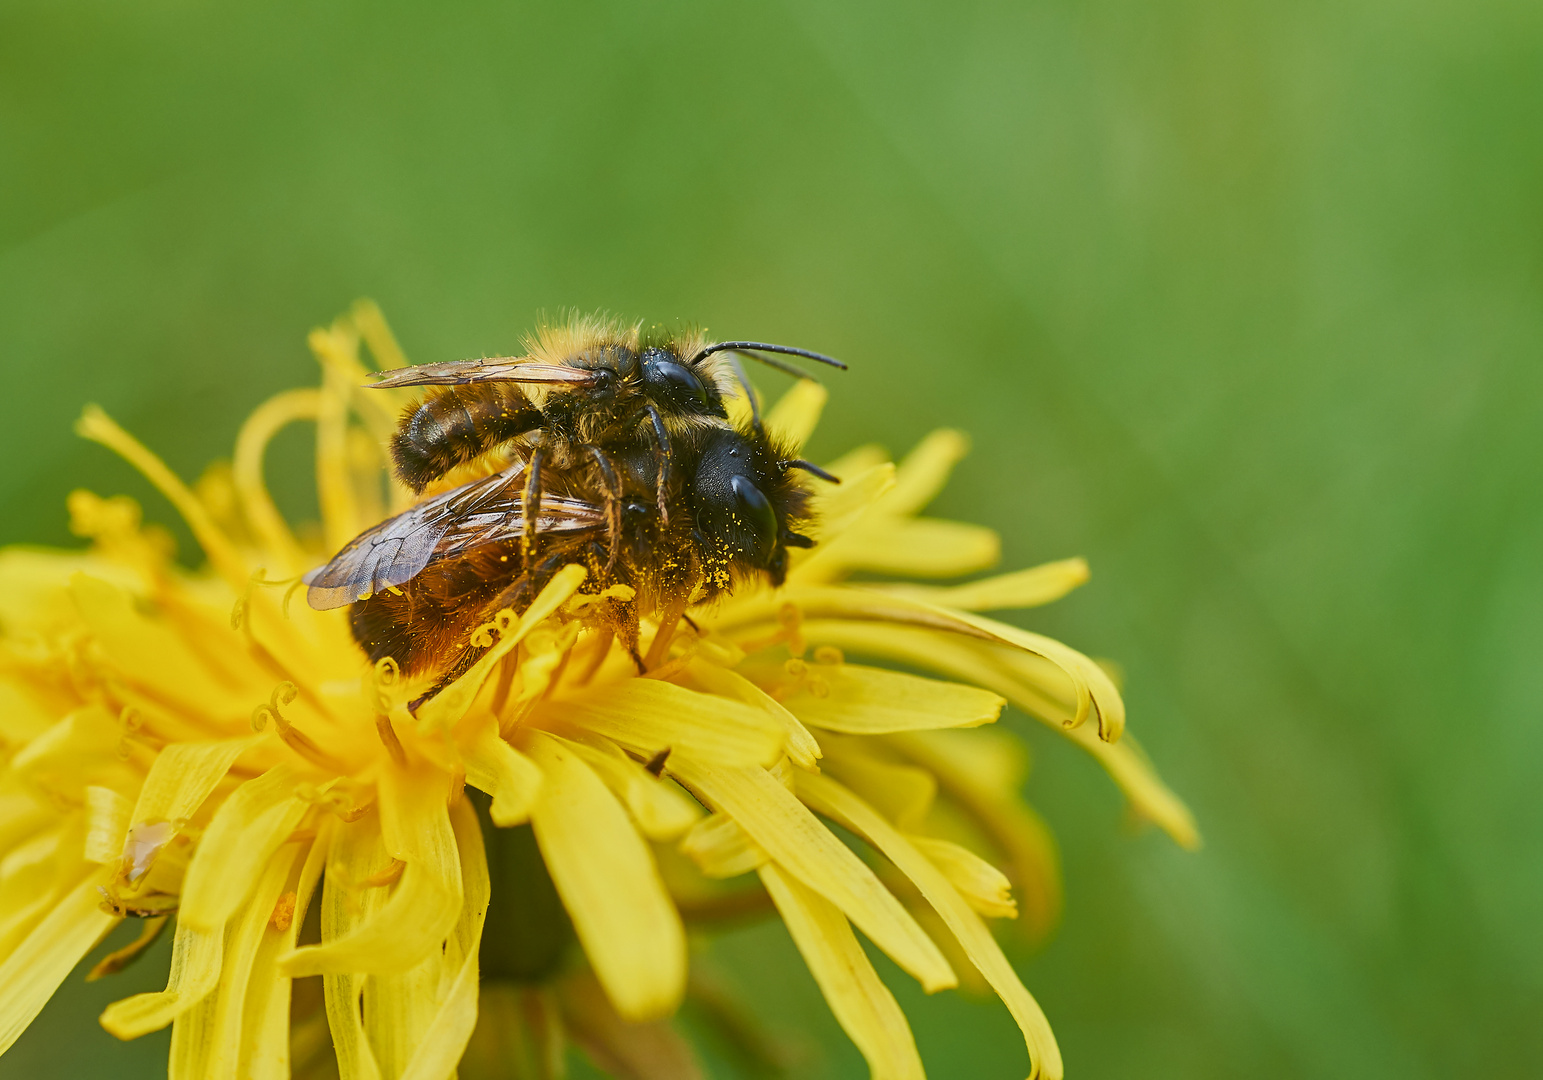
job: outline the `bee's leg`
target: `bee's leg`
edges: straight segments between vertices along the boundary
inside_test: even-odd
[[[469,670],[475,663],[481,650],[470,647],[461,649],[452,663],[428,690],[407,704],[408,713],[415,717],[420,707],[434,698]]]
[[[668,489],[673,461],[673,455],[668,433],[658,409],[652,403],[646,407],[661,455],[657,480],[657,504],[662,525],[668,526],[669,522],[666,498]]]
[[[545,447],[537,447],[529,458],[527,479],[523,492],[523,508],[524,524],[521,545],[524,564],[529,568],[536,539],[541,497],[541,471],[545,456]]]
[[[597,446],[587,444],[586,448],[594,458],[605,488],[606,500],[606,517],[608,540],[608,554],[604,569],[608,575],[613,570],[617,560],[620,540],[622,508],[620,483],[609,456]]]

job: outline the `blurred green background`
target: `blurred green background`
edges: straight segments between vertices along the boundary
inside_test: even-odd
[[[1037,728],[1030,792],[1063,841],[1068,909],[1057,939],[1020,963],[1079,1078],[1536,1076],[1543,1057],[1543,663],[1543,424],[1543,5],[1495,0],[1282,4],[1125,0],[855,4],[327,4],[49,3],[0,6],[0,363],[7,399],[0,435],[0,541],[68,542],[63,496],[74,485],[143,495],[152,518],[172,516],[125,468],[69,433],[83,401],[96,400],[190,477],[228,448],[243,414],[267,394],[315,379],[303,336],[363,294],[377,298],[415,361],[509,351],[540,309],[600,308],[817,348],[846,358],[816,451],[877,439],[898,451],[940,423],[968,428],[976,446],[938,510],[1000,528],[1010,566],[1084,553],[1094,582],[1028,623],[1125,665],[1133,729],[1198,815],[1208,844],[1197,856],[1125,826],[1116,791],[1087,759]],[[94,1025],[101,1003],[159,978],[141,969],[113,984],[71,985],[0,1065],[0,1077],[152,1076],[164,1068],[165,1037],[120,1047]],[[753,965],[749,989],[780,1032],[805,1030],[808,1077],[864,1076],[778,926],[726,941],[720,959]],[[1023,1049],[1000,1005],[920,995],[896,981],[934,1078],[1022,1077]],[[276,449],[274,471],[301,513],[306,439],[297,429]]]

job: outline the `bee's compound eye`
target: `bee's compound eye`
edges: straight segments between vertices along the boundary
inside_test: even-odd
[[[730,484],[735,504],[733,515],[737,528],[740,552],[757,560],[766,558],[775,547],[778,529],[775,511],[765,494],[749,479],[742,475],[734,475]]]
[[[653,396],[686,411],[704,413],[709,411],[710,407],[707,390],[699,378],[687,367],[675,361],[658,357],[652,351],[644,356],[644,381]]]

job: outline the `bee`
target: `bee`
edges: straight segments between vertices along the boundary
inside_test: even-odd
[[[845,365],[821,353],[768,343],[744,341],[708,342],[695,333],[643,332],[598,319],[577,319],[526,340],[526,355],[430,364],[384,372],[375,387],[432,386],[436,389],[404,411],[390,448],[398,477],[417,494],[458,466],[473,462],[499,446],[519,441],[528,456],[523,501],[539,511],[545,468],[573,469],[586,455],[603,464],[607,454],[651,438],[659,458],[655,503],[662,518],[669,515],[665,491],[671,479],[673,438],[727,425],[726,399],[739,387],[755,402],[738,356],[749,356],[803,378],[805,373],[766,354],[796,355],[844,369]],[[539,514],[525,518],[524,535],[527,551],[534,540]]]
[[[774,351],[836,362],[805,350],[752,342],[707,343],[688,335],[643,337],[596,323],[577,323],[540,337],[528,357],[434,364],[387,373],[376,386],[447,385],[404,412],[392,448],[399,477],[419,491],[460,465],[493,460],[495,449],[508,448],[503,467],[430,497],[356,537],[325,566],[307,575],[309,604],[321,610],[349,605],[353,635],[374,661],[389,656],[409,675],[438,670],[440,687],[476,661],[473,631],[505,607],[520,612],[562,566],[576,561],[589,567],[586,593],[627,584],[635,599],[613,604],[613,627],[642,670],[637,641],[639,616],[654,616],[671,629],[691,603],[707,602],[750,577],[782,584],[791,548],[813,545],[800,530],[808,522],[808,493],[795,472],[836,479],[799,457],[764,429],[740,366],[717,361],[722,354]],[[736,427],[723,404],[739,382],[750,396],[752,417]]]

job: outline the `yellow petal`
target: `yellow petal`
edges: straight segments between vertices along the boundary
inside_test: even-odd
[[[926,436],[899,464],[896,487],[885,500],[884,511],[888,514],[904,515],[917,513],[933,500],[946,484],[954,466],[969,452],[969,439],[964,433],[951,429],[939,429]]]
[[[796,691],[782,699],[787,708],[810,726],[849,734],[866,735],[939,728],[967,728],[995,722],[1006,703],[1000,695],[968,685],[940,681],[854,664],[835,664],[810,666],[807,679]]]
[[[1005,856],[1018,893],[1019,929],[1033,943],[1043,939],[1059,919],[1062,901],[1059,853],[1048,826],[1018,794],[1025,771],[1023,745],[1012,739],[993,740],[980,738],[997,732],[960,733],[934,732],[889,736],[884,742],[924,768],[936,780]],[[1086,729],[1078,729],[1098,746],[1109,747]],[[982,742],[980,747],[968,748],[969,742]],[[1123,749],[1124,741],[1112,749]],[[849,777],[837,775],[845,783]],[[869,796],[854,786],[860,795]]]
[[[588,958],[618,1013],[634,1022],[670,1015],[679,1003],[685,988],[686,956],[684,930],[647,847],[610,791],[568,746],[542,732],[531,731],[528,749],[546,778],[531,820],[543,857]]]
[[[117,453],[156,487],[175,507],[188,525],[216,571],[238,592],[246,585],[252,570],[197,497],[159,458],[121,428],[97,406],[88,404],[75,426],[76,434],[103,445]]]
[[[251,690],[220,678],[205,658],[197,654],[166,620],[148,617],[136,609],[132,595],[117,586],[81,573],[71,578],[71,593],[81,616],[112,667],[131,684],[145,688],[156,699],[189,716],[245,721],[252,710]],[[246,660],[244,650],[221,649],[221,660],[252,679],[252,686],[277,681],[263,678]]]
[[[744,627],[735,632],[752,635],[764,632],[760,627],[745,624],[774,620],[782,604],[791,603],[808,619],[830,619],[890,624],[885,629],[916,627],[946,631],[966,637],[1010,646],[1008,652],[1035,663],[1047,661],[1065,674],[1070,683],[1077,705],[1069,726],[1078,726],[1091,715],[1097,718],[1100,737],[1113,743],[1123,730],[1125,719],[1124,703],[1109,676],[1091,659],[1055,640],[984,618],[865,588],[790,584],[778,597],[776,604],[769,598],[757,598],[725,609],[721,626]]]
[[[320,405],[320,393],[310,388],[283,392],[263,403],[246,420],[239,433],[233,459],[233,479],[244,517],[264,550],[277,556],[282,566],[267,568],[277,575],[300,573],[308,560],[268,493],[263,476],[263,456],[269,443],[278,430],[296,420],[316,418]]]
[[[41,1010],[77,963],[121,920],[100,910],[98,886],[105,883],[105,875],[99,872],[68,891],[41,922],[0,965],[0,1054],[9,1049]]]
[[[138,994],[111,1004],[100,1017],[101,1024],[108,1032],[121,1039],[132,1039],[163,1028],[183,1013],[199,1004],[218,984],[223,952],[224,929],[200,930],[179,921],[175,932],[171,968],[166,991]]]
[[[899,734],[885,741],[888,745],[901,748],[905,756],[944,776],[960,778],[978,790],[989,790],[996,794],[1017,795],[1029,775],[1028,745],[1011,731],[993,729],[986,731],[942,731]]]
[[[668,769],[712,807],[734,818],[768,855],[785,870],[835,904],[882,949],[931,992],[956,985],[955,977],[939,950],[863,862],[810,813],[808,809],[764,769],[719,767],[672,756]]]
[[[785,752],[796,766],[809,770],[816,770],[821,753],[819,743],[799,719],[783,705],[741,674],[700,658],[693,661],[687,670],[693,680],[711,693],[730,698],[763,710],[781,725],[786,738]]]
[[[588,572],[583,566],[571,564],[558,571],[519,618],[517,626],[507,632],[500,634],[499,638],[470,669],[418,710],[419,726],[428,729],[452,724],[463,716],[477,696],[487,678],[498,664],[539,625],[562,606],[585,580]]]
[[[701,808],[677,787],[654,776],[610,741],[589,733],[577,732],[574,740],[563,739],[563,743],[581,758],[625,805],[637,826],[649,840],[666,842],[677,839],[702,818]]]
[[[323,388],[318,407],[316,457],[316,485],[327,549],[336,551],[370,524],[360,516],[349,473],[347,446],[349,402],[352,388],[363,382],[365,373],[357,358],[358,338],[349,326],[335,325],[331,328],[313,330],[307,339],[323,369]]]
[[[86,836],[84,844],[84,859],[99,864],[116,860],[122,853],[123,843],[130,824],[134,804],[118,792],[110,788],[89,785],[86,789]]]
[[[518,751],[500,736],[496,718],[489,713],[481,722],[476,733],[463,749],[467,781],[493,798],[489,814],[496,825],[506,827],[520,824],[528,820],[531,808],[538,796],[542,779],[540,771],[531,760]]]
[[[857,570],[873,573],[920,577],[952,577],[995,567],[1001,556],[1000,539],[995,531],[979,525],[929,518],[892,518],[876,512],[823,548],[819,570],[825,578]],[[804,568],[802,581],[811,573]]]
[[[716,879],[731,878],[757,869],[768,862],[767,854],[732,817],[721,813],[714,813],[701,821],[686,835],[679,846],[679,850],[693,860],[705,876]]]
[[[1059,599],[1089,580],[1089,567],[1081,557],[1058,561],[957,586],[939,586],[900,584],[875,586],[883,591],[939,606],[968,611],[1022,609],[1044,605]]]
[[[293,768],[282,764],[239,786],[220,806],[197,845],[184,880],[179,921],[208,930],[223,926],[245,899],[261,875],[270,874],[266,864],[298,824],[311,805],[293,795],[298,776]]]
[[[460,958],[452,980],[428,1025],[419,1037],[410,1060],[400,1080],[439,1080],[451,1076],[466,1047],[476,1023],[479,993],[478,951],[490,893],[490,886],[480,827],[468,802],[462,799],[450,816],[460,851],[465,897],[460,918],[451,940]],[[454,962],[458,958],[452,953],[446,958]]]
[[[761,869],[761,877],[781,917],[837,1019],[867,1060],[873,1080],[923,1080],[924,1071],[905,1015],[878,976],[839,908],[776,866],[769,864]]]
[[[825,464],[825,469],[845,481],[851,477],[858,476],[881,464],[891,463],[891,457],[885,449],[875,444],[865,444],[851,450],[836,459]]]
[[[856,476],[843,477],[843,483],[834,489],[827,486],[818,493],[813,505],[816,517],[810,532],[817,541],[827,543],[851,527],[895,485],[895,467],[885,461]],[[813,562],[818,558],[819,547],[799,565]]]
[[[543,702],[534,714],[537,719],[550,718],[590,729],[647,758],[664,748],[703,760],[728,764],[771,764],[781,755],[784,739],[782,727],[763,710],[715,695],[699,693],[671,683],[650,679],[631,678],[602,686],[587,696]]]
[[[222,959],[219,986],[199,1007],[178,1015],[173,1028],[168,1080],[235,1080],[245,1072],[240,1056],[243,1014],[256,957],[266,937],[279,933],[272,925],[273,911],[291,876],[291,870],[300,852],[298,847],[291,844],[259,861],[251,873],[254,887],[239,916],[233,921]]]
[[[95,785],[130,791],[142,781],[142,775],[116,756],[123,729],[102,707],[92,705],[70,712],[18,750],[10,763],[10,776],[38,789],[60,795],[73,802],[83,798],[85,786]],[[6,798],[19,812],[17,818],[0,818],[0,838],[28,831],[23,822],[33,816],[26,808],[25,800]]]
[[[390,866],[390,860],[380,836],[378,816],[369,815],[355,822],[334,825],[327,859],[321,910],[322,945],[350,940],[361,927],[369,925],[390,900],[386,888],[365,886],[361,884]],[[323,975],[326,1014],[341,1080],[380,1080],[381,1072],[363,1028],[361,997],[367,977],[343,965],[336,973]],[[279,965],[280,975],[288,976],[282,958]]]
[[[1180,799],[1163,783],[1149,763],[1129,747],[1103,741],[1096,733],[1084,727],[1072,728],[1073,706],[1050,696],[1029,682],[1024,671],[1015,665],[1010,647],[912,626],[900,626],[852,620],[820,619],[805,622],[804,631],[811,641],[835,645],[852,652],[884,657],[969,681],[1001,693],[1016,706],[1041,719],[1092,755],[1117,783],[1138,815],[1157,824],[1184,848],[1196,848],[1201,841],[1192,814]]]
[[[0,956],[8,955],[14,945],[25,938],[57,903],[61,892],[61,863],[67,868],[72,882],[80,869],[66,846],[66,841],[78,841],[78,835],[66,819],[13,848],[0,862]]]
[[[473,979],[466,965],[480,938],[481,919],[486,911],[486,890],[477,891],[477,881],[472,881],[472,900],[478,907],[468,907],[464,901],[442,949],[434,949],[412,968],[386,975],[372,975],[364,986],[364,1026],[382,1073],[388,1077],[399,1076],[431,1040],[435,1056],[447,1050],[442,1041],[457,1036],[458,1024],[463,1023],[466,988]],[[480,842],[480,828],[474,837],[466,825],[475,826],[475,814],[464,799],[457,799],[451,827],[455,841]],[[447,1015],[439,1007],[445,990],[458,984],[458,998]],[[471,851],[460,849],[461,866],[466,866],[466,855],[476,855],[486,868],[486,858],[479,843]]]
[[[767,413],[764,423],[768,430],[787,443],[795,454],[799,452],[817,425],[829,393],[822,384],[810,379],[798,379]]]
[[[984,859],[960,845],[941,839],[908,834],[906,839],[929,859],[947,878],[965,900],[981,915],[992,918],[1017,918],[1017,906],[1012,897],[1010,881],[1003,873]]]
[[[1064,1073],[1059,1050],[1045,1015],[1018,978],[984,923],[939,869],[883,817],[832,778],[800,773],[795,779],[800,796],[814,808],[856,832],[889,858],[916,886],[947,924],[968,956],[1006,1004],[1023,1033],[1032,1063],[1031,1077],[1059,1080]]]
[[[10,744],[20,746],[39,736],[57,720],[57,715],[20,686],[7,681],[0,681],[0,738]],[[0,611],[0,625],[6,626],[8,632],[15,632],[18,628]],[[15,553],[13,549],[0,553],[0,560]]]
[[[143,784],[131,818],[134,825],[125,841],[123,855],[130,867],[130,880],[137,880],[145,874],[159,851],[197,810],[242,754],[261,740],[261,735],[246,738],[203,743],[179,743],[166,746],[156,758]],[[134,829],[162,822],[170,823],[171,827],[159,841],[159,846],[152,850],[136,846]]]
[[[281,961],[281,970],[292,977],[345,972],[387,974],[408,971],[437,949],[453,927],[462,906],[459,854],[446,811],[446,785],[430,783],[430,771],[384,770],[379,805],[384,850],[405,865],[387,900],[368,920],[350,924],[349,932],[318,945],[299,948]],[[364,891],[384,891],[381,886]]]
[[[0,778],[0,852],[7,851],[14,845],[57,819],[57,809],[44,803],[39,793],[19,787],[18,778],[13,771],[11,776]],[[116,858],[116,849],[110,857]]]
[[[252,964],[252,973],[244,1005],[240,1045],[236,1057],[249,1072],[242,1080],[290,1080],[290,980],[278,971],[278,958],[292,950],[305,918],[329,850],[334,819],[329,816],[321,821],[316,837],[305,849],[304,860],[290,885],[296,900],[287,927],[275,925],[264,936]]]
[[[903,827],[912,827],[926,817],[936,797],[939,782],[930,771],[916,766],[883,759],[870,752],[875,748],[873,740],[851,739],[830,739],[827,744],[829,753],[825,763],[826,769],[870,802],[890,819]]]

